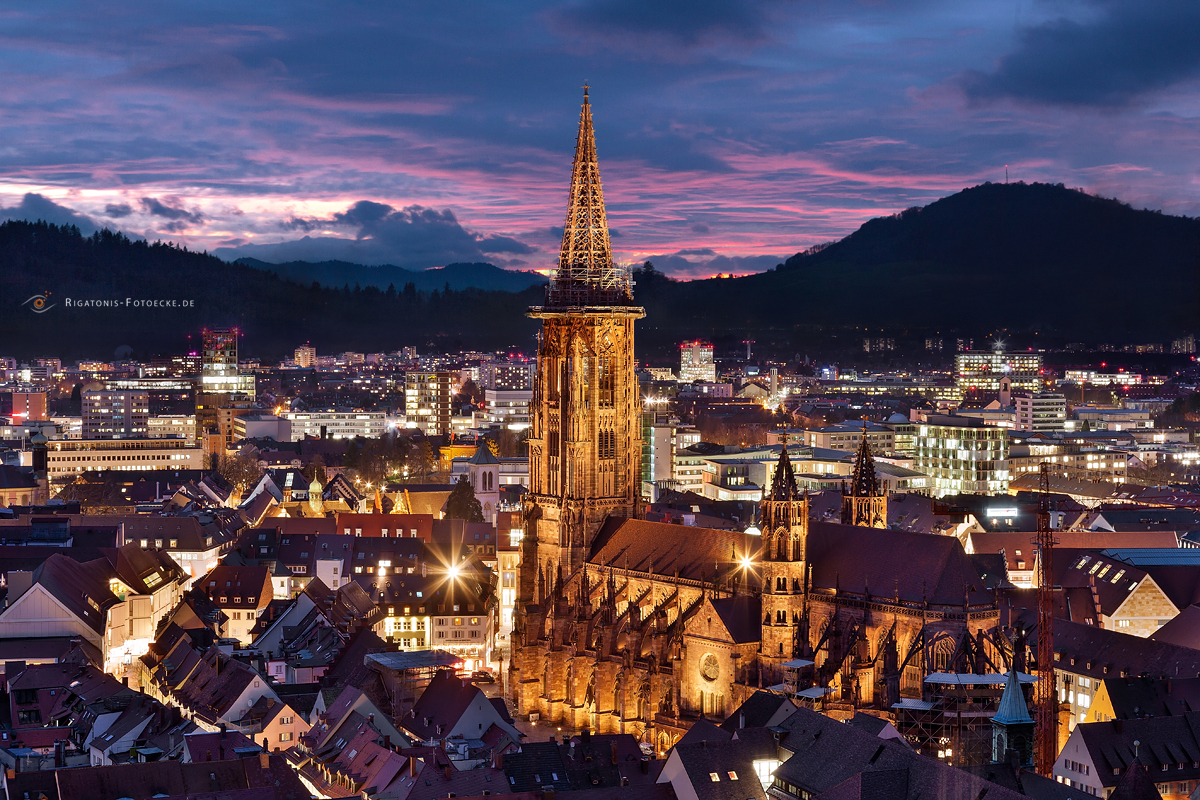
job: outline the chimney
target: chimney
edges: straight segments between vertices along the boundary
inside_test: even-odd
[[[647,775],[649,774],[650,763],[650,759],[646,756],[642,756],[640,759],[640,769],[642,774]]]
[[[447,780],[451,780],[452,771],[452,767],[450,764],[446,764],[444,768],[444,775]]]
[[[206,761],[210,762],[213,760],[212,757],[212,753],[211,749],[210,749],[206,751]]]
[[[581,732],[580,736],[582,745],[586,747],[590,745],[590,738],[591,736],[590,729],[584,728]]]
[[[409,772],[409,777],[415,777],[417,773],[416,766],[416,757],[410,756],[408,760]]]
[[[738,729],[745,729],[745,712],[740,712],[738,722]]]
[[[227,731],[225,723],[221,723],[219,727],[220,737],[223,741],[227,736]]]
[[[503,753],[494,750],[491,756],[491,767],[494,769],[503,769]]]
[[[267,697],[266,704],[268,709],[272,709],[276,701],[274,698]]]
[[[129,680],[128,676],[122,676],[122,683],[125,688],[128,688],[129,684]]]
[[[264,750],[259,753],[259,762],[260,768],[265,770],[269,768],[270,764],[269,760],[270,758],[269,753]]]
[[[369,713],[368,717],[368,721],[370,725],[374,726],[374,715],[373,713]]]
[[[384,735],[384,748],[391,751],[391,746],[390,735]]]
[[[554,800],[554,792],[553,788],[552,788],[542,790],[542,800]]]
[[[617,743],[615,739],[611,741],[610,756],[611,754],[611,762],[614,766],[618,763]]]

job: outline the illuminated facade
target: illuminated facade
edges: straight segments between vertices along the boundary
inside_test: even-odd
[[[148,438],[149,396],[145,391],[84,390],[82,394],[82,438],[88,440],[101,439]]]
[[[681,362],[679,382],[684,383],[690,383],[698,380],[708,382],[716,382],[716,371],[714,359],[714,347],[711,343],[700,341],[691,341],[681,344]]]
[[[939,497],[951,494],[999,494],[1007,492],[1009,479],[1007,431],[975,418],[944,415],[929,415],[924,423],[919,425],[913,440],[913,468],[930,476],[930,488],[932,496]]]
[[[588,98],[585,90],[559,264],[548,287],[545,305],[530,309],[529,316],[542,321],[529,438],[530,490],[527,496],[527,571],[542,568],[567,574],[580,566],[599,526],[609,516],[632,517],[637,515],[641,476],[641,402],[634,355],[634,324],[645,312],[634,305],[629,272],[613,263]],[[534,571],[523,577],[523,592],[532,595]]]
[[[887,493],[883,490],[877,477],[874,461],[864,423],[856,458],[855,467],[848,487],[843,483],[841,522],[847,525],[857,525],[878,528],[887,528]]]
[[[240,375],[238,365],[238,350],[237,339],[240,332],[236,327],[227,329],[204,329],[202,333],[203,340],[201,380],[201,392],[209,393],[243,394],[253,398],[255,393],[255,380],[253,375]]]
[[[1016,430],[1033,432],[1063,430],[1065,426],[1067,406],[1065,396],[1059,393],[1045,392],[1018,392],[1012,396],[1016,414]]]
[[[955,371],[957,388],[963,392],[972,390],[987,391],[999,391],[1001,377],[1010,377],[1012,389],[1036,391],[1043,387],[1042,371],[1042,355],[1038,352],[1008,352],[998,347],[987,351],[969,351],[957,353],[955,357]]]
[[[181,439],[156,439],[140,438],[113,440],[54,440],[48,444],[48,472],[51,480],[66,480],[77,474],[89,471],[116,470],[116,471],[201,469],[205,467],[202,449]]]
[[[923,676],[935,670],[984,671],[984,659],[998,657],[989,637],[998,613],[988,594],[949,576],[976,575],[956,539],[811,521],[787,453],[780,454],[761,513],[763,534],[638,520],[641,464],[641,411],[632,355],[633,321],[643,314],[626,291],[606,283],[606,269],[561,268],[572,252],[609,259],[601,206],[581,211],[578,205],[601,202],[589,105],[585,98],[560,272],[548,292],[547,305],[531,312],[543,322],[530,445],[531,489],[526,497],[508,683],[518,714],[565,728],[632,734],[664,754],[697,719],[723,718],[758,689],[782,683],[790,669],[813,666],[817,683],[851,706],[892,707],[901,696],[920,697]],[[576,231],[581,217],[593,221],[588,231]]]
[[[407,427],[420,429],[427,436],[444,435],[450,433],[451,401],[455,386],[454,374],[448,371],[410,372],[405,377],[405,408]]]

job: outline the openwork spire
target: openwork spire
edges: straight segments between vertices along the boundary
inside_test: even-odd
[[[631,284],[628,270],[615,264],[613,260],[597,155],[588,90],[585,86],[563,237],[558,266],[547,290],[547,304],[553,306],[619,305],[632,302]]]
[[[879,497],[881,493],[876,475],[874,462],[868,439],[868,425],[864,422],[862,436],[855,463],[850,494],[854,497]]]
[[[769,500],[788,501],[797,499],[799,494],[797,487],[794,471],[789,459],[786,442],[782,449],[780,457],[773,476]]]

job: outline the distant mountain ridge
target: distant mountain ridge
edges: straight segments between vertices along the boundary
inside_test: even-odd
[[[1200,330],[1200,220],[1135,210],[1122,203],[1047,184],[983,184],[919,208],[868,221],[840,242],[794,256],[774,271],[747,276],[683,282],[649,269],[635,271],[635,299],[648,313],[637,329],[638,357],[678,358],[677,343],[702,336],[735,350],[744,339],[757,341],[756,350],[786,355],[835,351],[850,355],[866,336],[982,335],[1002,329],[1069,341],[1162,342]],[[308,339],[323,352],[392,350],[408,344],[431,350],[515,348],[531,352],[538,323],[524,312],[544,300],[542,275],[509,272],[487,264],[462,264],[421,272],[341,263],[282,265],[225,261],[163,243],[139,242],[106,230],[85,238],[74,227],[10,221],[0,225],[0,356],[110,357],[116,347],[129,344],[139,355],[194,350],[199,328],[238,325],[244,330],[244,353],[275,361]],[[112,308],[67,308],[67,298],[116,301]],[[125,306],[127,299],[188,301],[187,306]],[[487,280],[516,280],[519,291],[499,289]],[[50,307],[42,312],[27,304],[46,292]]]
[[[738,334],[738,339],[768,336],[777,341],[802,328],[832,327],[920,331],[957,330],[980,332],[1001,328],[1092,339],[1162,341],[1200,328],[1200,220],[1135,209],[1126,204],[1054,184],[981,184],[921,207],[866,222],[858,230],[834,244],[790,257],[780,269],[740,278],[682,282],[638,274],[636,299],[647,307],[647,324],[672,335]]]
[[[342,261],[307,262],[299,261],[272,263],[248,257],[235,260],[240,264],[275,273],[288,280],[306,285],[315,281],[326,287],[341,288],[347,285],[352,288],[356,285],[363,287],[374,286],[385,291],[391,284],[399,292],[410,281],[418,291],[442,290],[448,284],[454,291],[471,288],[493,291],[520,292],[532,286],[546,283],[548,279],[536,272],[506,270],[486,262],[456,263],[424,270],[410,270],[392,265],[371,266]]]

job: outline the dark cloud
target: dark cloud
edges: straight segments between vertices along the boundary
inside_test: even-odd
[[[117,204],[106,204],[104,212],[105,216],[112,218],[123,218],[129,216],[133,213],[133,209],[129,204],[123,203]]]
[[[663,0],[659,3],[640,0],[593,0],[569,6],[550,15],[551,23],[559,30],[584,38],[599,38],[622,49],[640,49],[651,43],[679,48],[710,47],[727,43],[754,44],[768,41],[771,37],[770,22],[773,8],[784,4],[743,0]]]
[[[463,261],[483,261],[492,255],[525,255],[535,253],[535,249],[515,238],[499,235],[485,235],[467,230],[458,221],[452,211],[412,206],[401,209],[373,201],[360,201],[324,220],[292,218],[280,225],[293,230],[308,230],[332,226],[353,229],[354,239],[323,236],[305,236],[298,240],[269,244],[251,244],[215,250],[217,255],[231,259],[250,256],[266,261],[311,260],[343,260],[366,264],[392,264],[408,268],[422,269]]]
[[[1088,9],[1092,17],[1084,21],[1060,18],[1021,31],[1018,49],[1002,58],[994,72],[967,71],[957,79],[968,97],[977,102],[1005,98],[1044,104],[1100,106],[1123,106],[1200,74],[1200,5],[1193,0],[1095,0]]]
[[[41,221],[61,225],[75,225],[85,234],[90,234],[96,231],[99,227],[92,219],[69,208],[61,205],[38,193],[26,193],[19,204],[9,207],[0,207],[0,220],[16,220]]]
[[[708,225],[701,223],[696,223],[690,226],[690,231],[697,233],[708,233],[710,229]]]
[[[167,219],[195,225],[204,222],[204,216],[198,212],[191,212],[182,208],[167,205],[152,197],[145,197],[139,200],[144,210],[151,215]],[[186,225],[175,224],[166,226],[166,230],[174,231],[186,229]]]

